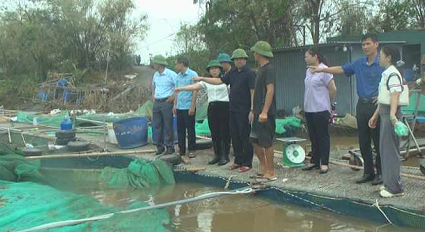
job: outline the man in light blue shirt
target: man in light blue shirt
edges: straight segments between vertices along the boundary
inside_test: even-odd
[[[189,158],[193,158],[196,156],[195,153],[196,137],[195,130],[195,111],[197,90],[193,91],[181,91],[178,93],[174,102],[174,106],[173,111],[176,116],[177,114],[177,130],[178,136],[179,154],[183,156],[186,154],[186,129],[188,136],[188,148],[189,152],[188,154]],[[189,68],[189,60],[185,57],[180,57],[176,59],[176,64],[175,68],[178,73],[176,84],[176,87],[183,87],[194,83],[193,78],[199,75],[194,71]]]
[[[158,55],[153,58],[154,67],[156,71],[153,77],[152,83],[153,107],[153,124],[155,140],[157,148],[156,155],[164,154],[166,146],[166,154],[172,154],[175,152],[174,145],[173,120],[174,89],[176,86],[177,74],[173,71],[165,67],[169,64],[162,55]]]

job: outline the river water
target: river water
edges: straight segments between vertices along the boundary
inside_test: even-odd
[[[419,230],[407,228],[401,228],[389,225],[385,226],[375,222],[339,215],[321,210],[316,210],[290,205],[285,205],[256,196],[248,195],[235,195],[233,196],[225,196],[187,204],[171,206],[167,208],[171,220],[167,227],[170,231],[177,232],[288,232],[379,232],[418,232]],[[73,189],[74,192],[90,195],[97,199],[104,204],[117,206],[122,208],[135,201],[144,201],[150,204],[156,204],[185,199],[216,191],[223,191],[223,189],[194,183],[180,183],[174,186],[164,186],[152,189],[140,190],[102,190],[88,187]]]

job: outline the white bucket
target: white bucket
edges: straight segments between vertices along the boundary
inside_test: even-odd
[[[113,127],[112,125],[108,124],[107,129],[108,127],[108,134],[109,142],[112,144],[118,144],[118,142],[116,138],[115,131],[114,133]]]

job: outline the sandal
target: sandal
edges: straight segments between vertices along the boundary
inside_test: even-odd
[[[232,170],[240,168],[241,166],[237,164],[233,164],[229,167],[230,169],[231,170]]]
[[[327,166],[326,169],[325,169],[321,167],[319,173],[320,174],[326,174],[329,170],[329,166]]]
[[[191,158],[195,158],[196,156],[195,152],[192,151],[188,153],[188,157]]]
[[[243,166],[242,166],[239,168],[239,172],[242,172],[240,173],[248,171],[252,168],[251,167]]]
[[[249,177],[252,179],[261,178],[265,175],[264,174],[257,172]]]

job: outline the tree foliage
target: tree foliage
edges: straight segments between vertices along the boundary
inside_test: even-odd
[[[131,15],[135,7],[132,0],[106,0],[102,1],[90,0],[26,0],[14,1],[10,0],[2,5],[3,7],[0,11],[0,63],[3,70],[8,76],[28,74],[45,78],[49,70],[63,72],[73,72],[74,68],[96,70],[104,69],[109,58],[111,69],[119,69],[132,64],[132,48],[136,39],[142,39],[148,29],[146,24],[147,16],[141,16],[135,20]]]
[[[396,0],[392,1],[382,0],[378,1],[366,0],[270,0],[266,1],[246,0],[209,0],[205,2],[206,13],[196,25],[189,27],[182,27],[180,33],[187,35],[189,31],[192,35],[184,37],[176,36],[176,43],[187,45],[183,53],[207,49],[211,58],[215,57],[219,52],[230,52],[237,48],[248,50],[257,40],[266,40],[274,47],[301,46],[304,39],[307,44],[315,44],[325,42],[327,37],[340,35],[345,36],[351,36],[364,34],[368,32],[373,32],[377,33],[397,30],[425,28],[425,0]],[[202,43],[201,47],[197,46]]]
[[[379,3],[379,9],[377,14],[370,20],[371,30],[377,32],[386,32],[399,30],[414,29],[425,29],[425,0],[399,0],[387,1],[381,0]]]
[[[239,47],[240,48],[249,49],[257,40],[266,40],[275,46],[286,46],[291,45],[291,34],[290,27],[292,23],[290,8],[291,3],[296,2],[293,0],[274,0],[266,1],[244,0],[246,1],[238,0],[233,1],[223,0],[215,0],[210,5],[205,14],[197,25],[204,38],[204,41],[209,49],[215,52],[224,51],[230,52]]]

